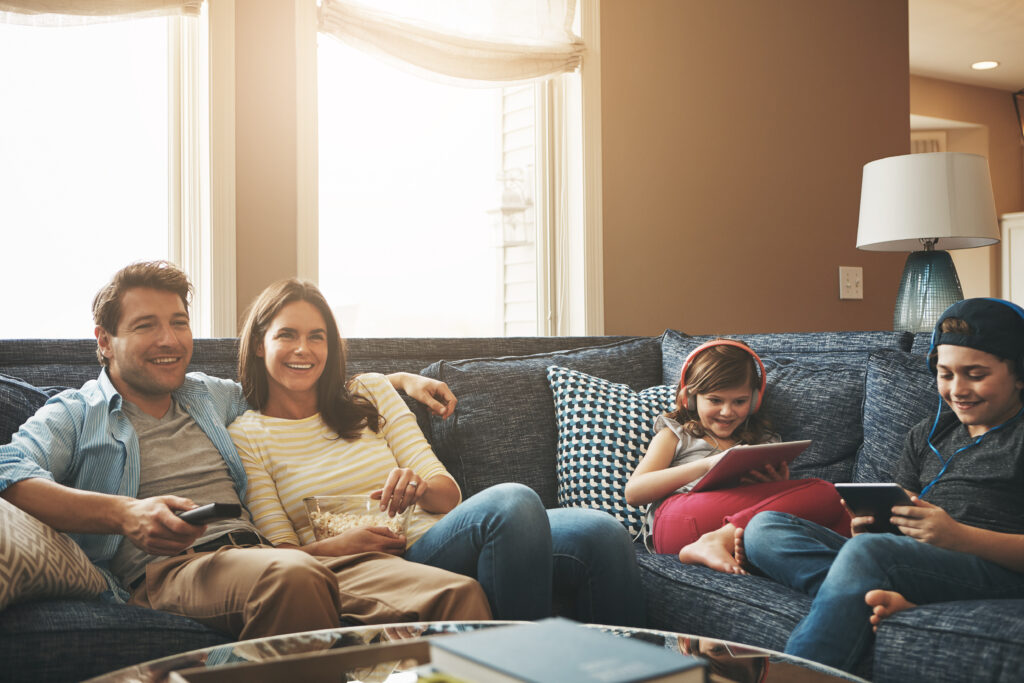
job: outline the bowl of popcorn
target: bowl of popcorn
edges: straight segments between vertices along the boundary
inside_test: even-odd
[[[312,496],[303,499],[311,527],[317,541],[338,535],[351,529],[378,526],[385,527],[397,534],[405,535],[414,506],[410,506],[403,512],[392,517],[380,509],[380,500],[371,499],[368,495],[333,495],[329,496]]]

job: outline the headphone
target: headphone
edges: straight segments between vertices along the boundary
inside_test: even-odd
[[[1002,428],[1006,423],[1006,421],[983,434],[969,444],[955,451],[948,459],[943,457],[932,441],[940,419],[944,402],[940,396],[935,418],[927,439],[928,448],[942,461],[942,466],[937,476],[921,490],[919,497],[923,497],[941,478],[956,455],[978,444],[988,435]],[[927,359],[928,365],[933,374],[937,374],[937,359],[935,355],[941,324],[944,319],[941,315],[932,332]],[[1024,321],[1024,309],[1014,303],[998,298],[985,297],[984,299],[1002,304],[1008,307]],[[1015,360],[1016,370],[1019,378],[1024,379],[1024,351],[1022,351]],[[1019,416],[1024,408],[1016,414]]]
[[[750,401],[751,405],[750,414],[756,413],[760,407],[766,389],[767,379],[766,372],[763,362],[755,352],[743,343],[728,339],[717,339],[702,344],[689,353],[685,360],[680,373],[680,392],[686,391],[686,373],[691,363],[699,354],[708,349],[717,346],[731,346],[739,348],[750,354],[756,363],[760,373],[760,386],[752,392]],[[694,412],[697,408],[696,395],[691,395],[687,391],[687,409]]]

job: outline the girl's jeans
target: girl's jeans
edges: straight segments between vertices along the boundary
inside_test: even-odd
[[[597,510],[570,508],[545,510],[535,491],[521,484],[499,484],[480,492],[456,506],[406,551],[404,558],[478,579],[488,597],[495,619],[532,620],[551,616],[553,595],[558,604],[568,603],[570,612],[563,615],[579,621],[615,625],[642,626],[644,622],[644,600],[633,545],[624,527],[610,515]]]
[[[1024,597],[1024,573],[1015,572],[970,554],[944,549],[903,536],[883,533],[863,533],[848,539],[818,525],[781,512],[763,512],[752,519],[744,533],[744,548],[748,559],[757,569],[777,581],[811,596],[813,600],[809,614],[793,629],[784,652],[852,672],[874,640],[869,618],[871,611],[863,597],[872,589],[894,590],[914,604],[959,600]]]

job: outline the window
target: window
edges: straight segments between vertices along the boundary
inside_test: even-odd
[[[0,107],[0,223],[3,227],[5,262],[0,272],[0,287],[4,293],[4,314],[0,320],[0,337],[80,338],[92,334],[91,298],[118,268],[135,260],[168,258],[180,262],[189,260],[181,236],[201,235],[204,211],[199,176],[203,132],[194,128],[206,119],[195,114],[185,119],[181,111],[202,106],[198,98],[181,94],[204,92],[194,75],[202,72],[196,61],[206,52],[199,47],[200,19],[175,17],[138,19],[72,26],[28,26],[0,23],[0,62],[9,66],[0,71],[0,92],[17,106]]]
[[[579,73],[566,73],[549,80],[502,87],[463,87],[424,77],[386,63],[323,34],[318,40],[319,284],[335,309],[345,336],[477,336],[581,333],[584,316],[574,328],[566,311],[584,297],[578,276],[571,282],[575,292],[569,297],[570,269],[583,269],[572,245],[583,240],[582,110]]]

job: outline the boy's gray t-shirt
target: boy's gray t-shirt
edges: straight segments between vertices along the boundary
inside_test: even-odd
[[[942,508],[956,520],[967,525],[999,532],[1019,534],[1024,533],[1024,416],[1018,415],[999,428],[989,432],[980,439],[971,436],[954,413],[946,413],[940,419],[931,441],[948,464],[946,471],[922,499]],[[915,426],[909,433],[896,471],[895,482],[912,492],[920,492],[939,475],[945,463],[928,446],[928,438],[934,419],[930,418]]]
[[[174,401],[167,414],[160,418],[153,418],[126,400],[122,405],[137,434],[140,453],[140,482],[137,497],[141,499],[163,495],[173,495],[190,498],[198,505],[214,502],[239,503],[239,498],[226,464],[214,445],[189,414]],[[111,561],[111,571],[126,586],[144,573],[147,563],[165,558],[147,553],[125,539]],[[231,531],[242,530],[257,531],[243,506],[243,517],[211,523],[196,545]]]

